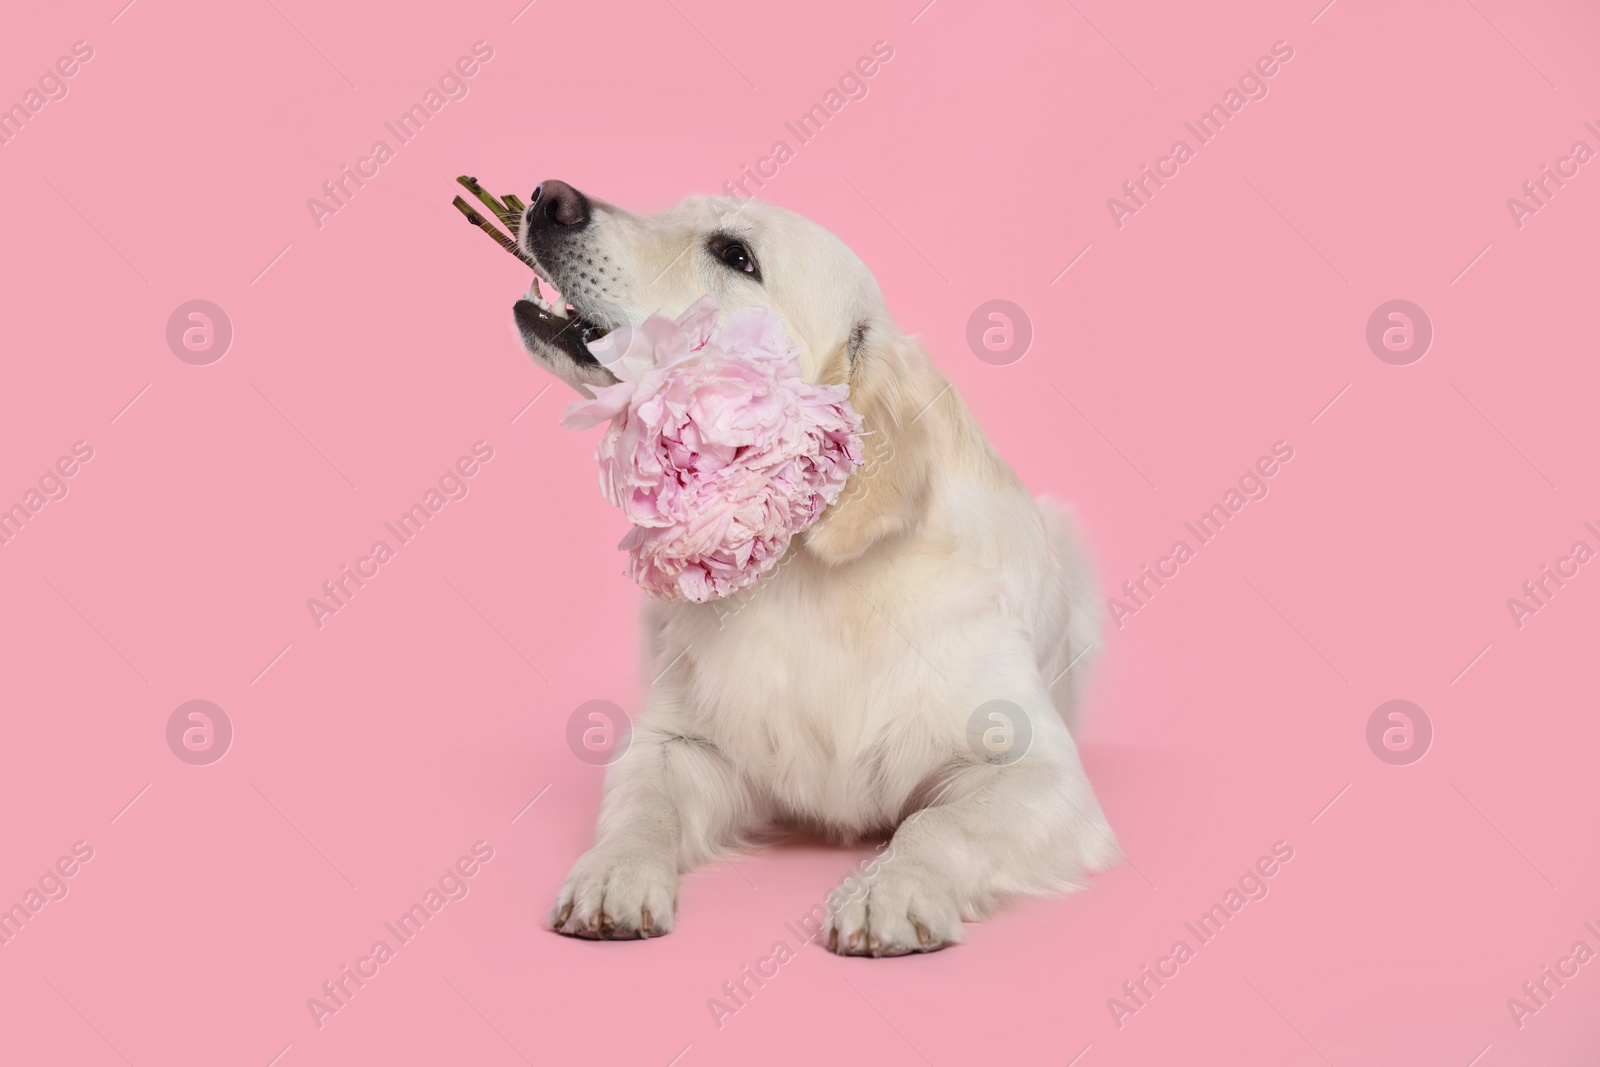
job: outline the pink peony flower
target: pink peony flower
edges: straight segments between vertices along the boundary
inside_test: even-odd
[[[717,299],[708,293],[675,320],[653,315],[639,328],[621,327],[590,344],[590,351],[620,379],[616,384],[596,389],[595,398],[572,403],[561,424],[576,429],[611,422],[596,449],[602,492],[634,525],[618,547],[629,551],[629,575],[652,596],[703,603],[749,587],[780,561],[794,535],[807,529],[840,494],[848,478],[863,462],[860,449],[861,419],[848,405],[848,386],[815,385],[801,379],[796,349],[776,314],[762,307],[733,311],[719,327]]]

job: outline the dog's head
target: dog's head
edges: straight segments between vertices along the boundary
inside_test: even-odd
[[[880,289],[868,268],[840,239],[821,226],[791,212],[759,201],[697,196],[655,216],[639,216],[585,195],[564,182],[548,179],[537,188],[519,226],[518,243],[536,263],[540,280],[513,308],[523,344],[539,363],[580,391],[617,380],[587,346],[619,326],[640,324],[654,312],[675,317],[706,293],[715,294],[724,313],[753,304],[768,307],[780,317],[799,348],[802,374],[810,382],[850,383],[852,402],[869,430],[868,461],[841,499],[806,536],[811,549],[831,563],[856,557],[877,541],[920,520],[928,479],[928,423],[917,424],[939,392],[940,378],[914,343],[900,334],[888,315]]]
[[[639,325],[652,312],[675,317],[703,294],[714,293],[724,312],[761,304],[777,312],[800,347],[803,373],[809,380],[821,380],[836,355],[864,347],[873,331],[890,329],[881,294],[870,272],[842,241],[821,226],[776,206],[750,200],[696,197],[657,215],[642,217],[589,197],[563,182],[550,179],[536,189],[518,232],[520,246],[539,264],[538,273],[556,292],[518,301],[513,312],[525,346],[540,363],[574,386],[605,384],[615,380],[586,346],[621,324]]]

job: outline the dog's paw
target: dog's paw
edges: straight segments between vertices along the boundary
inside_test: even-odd
[[[853,879],[845,882],[831,899],[838,902],[830,913],[825,942],[829,950],[841,955],[881,957],[936,951],[962,940],[962,918],[954,892],[941,875],[904,863],[886,865],[863,891]]]
[[[583,855],[573,867],[551,911],[548,924],[556,933],[595,940],[631,940],[663,935],[672,930],[677,900],[678,872],[672,859],[644,849],[597,846]]]

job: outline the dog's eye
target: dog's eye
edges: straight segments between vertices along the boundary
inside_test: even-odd
[[[730,268],[752,277],[759,282],[761,278],[760,270],[746,245],[736,239],[722,238],[712,242],[711,251],[722,262]]]

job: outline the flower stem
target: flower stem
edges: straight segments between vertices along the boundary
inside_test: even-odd
[[[485,205],[494,216],[509,230],[514,232],[520,220],[520,211],[513,211],[504,203],[483,189],[476,178],[464,175],[458,177],[457,181]]]
[[[521,250],[513,239],[496,227],[480,212],[458,195],[451,203],[466,217],[467,221],[491,236],[505,251],[513,255],[530,268],[536,268],[534,261]],[[476,181],[467,187],[473,189],[484,203],[494,205],[496,217],[505,223],[507,211],[504,205],[476,186]],[[506,225],[515,233],[515,220]],[[520,216],[518,212],[510,217],[514,220]],[[463,184],[467,184],[468,179],[461,179]]]

